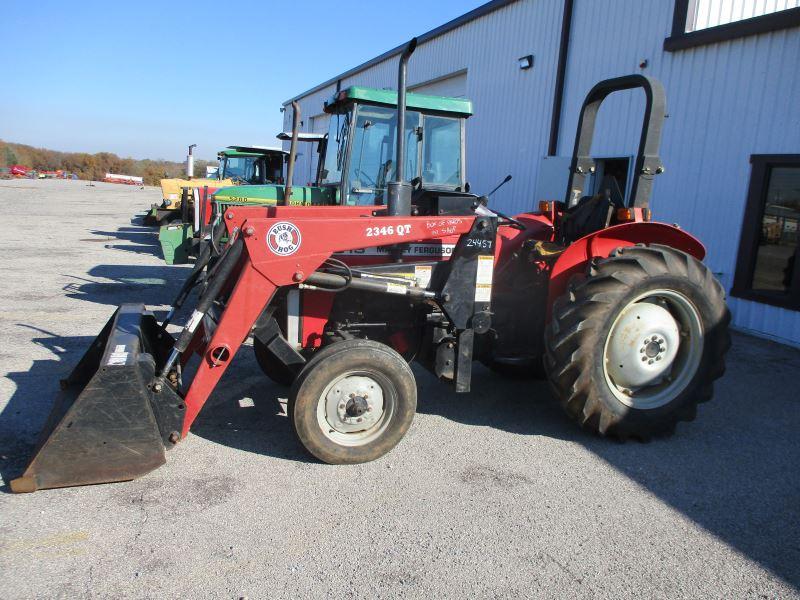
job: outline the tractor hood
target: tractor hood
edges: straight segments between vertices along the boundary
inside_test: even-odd
[[[166,178],[160,180],[160,185],[162,192],[162,197],[165,204],[165,208],[176,208],[180,206],[181,193],[183,187],[200,188],[206,187],[210,188],[210,192],[218,188],[232,185],[233,181],[229,179],[222,180],[209,178],[194,178],[190,180],[183,178]]]
[[[244,185],[226,187],[217,191],[214,197],[215,201],[230,205],[251,204],[274,206],[284,201],[285,185]],[[288,205],[324,205],[335,204],[338,199],[338,189],[329,187],[293,186]]]

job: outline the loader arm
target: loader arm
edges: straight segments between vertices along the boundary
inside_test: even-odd
[[[464,237],[476,224],[476,215],[445,217],[388,217],[381,207],[237,207],[226,210],[224,218],[230,241],[215,266],[208,271],[198,303],[178,337],[173,337],[142,305],[124,304],[111,318],[71,375],[62,384],[69,395],[55,404],[36,449],[22,476],[10,482],[14,492],[127,480],[143,475],[165,463],[165,451],[186,436],[197,415],[278,289],[323,280],[326,274],[317,270],[334,254],[367,248]],[[193,353],[200,357],[200,363],[191,381],[182,381],[181,370]],[[220,317],[211,320],[210,307],[223,307]],[[417,288],[416,294],[431,294]]]
[[[354,207],[361,218],[343,217],[343,207],[300,208],[292,207],[237,207],[228,210],[224,216],[229,232],[241,232],[244,246],[237,280],[227,301],[225,309],[209,342],[203,345],[201,328],[196,329],[191,345],[201,357],[201,363],[185,395],[186,408],[181,437],[185,437],[204,404],[240,347],[252,330],[258,318],[279,288],[299,284],[309,279],[332,254],[376,246],[387,246],[404,243],[437,240],[462,235],[470,231],[475,220],[475,216],[441,217],[398,217],[374,216],[375,208]],[[198,323],[202,317],[195,316],[189,321]]]

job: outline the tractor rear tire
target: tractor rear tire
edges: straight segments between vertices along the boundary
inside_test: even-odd
[[[321,461],[331,464],[351,464],[372,461],[384,455],[397,445],[409,429],[416,411],[417,391],[414,375],[404,358],[389,346],[371,340],[354,339],[334,343],[318,351],[299,374],[291,388],[287,405],[287,411],[292,428],[301,443],[309,453]]]
[[[546,352],[545,365],[552,388],[566,412],[588,430],[622,439],[633,437],[643,440],[673,432],[677,422],[694,420],[698,404],[710,400],[713,394],[713,382],[725,373],[724,356],[730,345],[728,326],[730,319],[723,288],[706,266],[692,256],[671,247],[639,245],[616,249],[608,258],[592,261],[583,279],[570,284],[568,292],[556,301],[545,337]]]

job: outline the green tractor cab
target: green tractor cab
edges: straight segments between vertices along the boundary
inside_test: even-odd
[[[298,142],[315,144],[319,157],[315,185],[292,186],[287,198],[285,181],[276,175],[273,182],[254,186],[247,171],[240,177],[250,184],[224,187],[216,191],[212,198],[214,216],[209,221],[216,221],[229,207],[250,205],[269,206],[386,205],[387,183],[394,178],[396,165],[397,95],[395,91],[353,86],[337,93],[323,104],[325,112],[331,115],[328,134],[296,132]],[[471,100],[410,93],[406,95],[405,146],[404,172],[414,186],[412,202],[422,214],[461,214],[478,199],[470,194],[465,171],[465,122],[473,113]],[[205,229],[187,231],[191,223],[166,225],[159,234],[166,261],[189,262],[195,242],[206,235]],[[233,177],[231,167],[255,149],[245,147],[232,147],[222,163],[224,176]],[[293,133],[283,132],[276,137],[282,141],[290,141]]]
[[[219,209],[229,206],[245,204],[274,205],[385,205],[386,183],[394,176],[397,120],[397,95],[395,91],[354,86],[339,92],[325,102],[324,109],[331,117],[327,135],[298,133],[298,141],[317,142],[319,155],[315,186],[292,187],[291,198],[284,198],[284,186],[236,186],[220,189],[213,198]],[[465,120],[473,114],[471,100],[409,93],[407,98],[405,171],[413,181],[418,197],[423,190],[444,194],[458,195],[468,191],[465,169]],[[285,141],[291,139],[291,133],[281,133],[278,138]]]
[[[219,165],[213,175],[202,178],[167,178],[161,179],[162,200],[161,204],[153,204],[145,220],[149,224],[162,225],[181,219],[182,188],[200,188],[207,187],[214,191],[219,188],[234,185],[283,183],[283,165],[286,159],[287,152],[278,147],[265,147],[231,146],[217,153]]]
[[[220,164],[221,179],[231,179],[235,185],[250,185],[283,184],[283,168],[288,152],[280,148],[274,147],[266,147],[230,146],[217,154]]]
[[[223,206],[245,205],[252,204],[269,206],[282,205],[326,205],[337,204],[336,191],[329,187],[312,186],[292,187],[290,192],[291,196],[288,200],[285,196],[285,182],[282,174],[279,181],[270,183],[266,185],[236,185],[222,188],[215,193],[213,202]],[[324,156],[327,134],[306,133],[298,132],[297,138],[299,142],[316,144],[321,164]],[[286,132],[277,134],[277,139],[281,141],[290,141],[293,134]],[[288,163],[288,155],[284,161]]]

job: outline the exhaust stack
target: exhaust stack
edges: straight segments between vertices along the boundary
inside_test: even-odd
[[[197,146],[196,144],[193,144],[188,147],[187,168],[187,176],[190,180],[194,175],[194,165],[193,148]]]
[[[404,175],[405,151],[406,90],[407,68],[408,61],[417,46],[417,38],[413,38],[406,47],[401,56],[398,73],[397,135],[395,180],[387,183],[387,210],[389,216],[400,216],[411,215],[411,204],[412,186],[410,182],[405,181]]]
[[[301,110],[299,103],[296,101],[292,101],[293,116],[292,125],[292,133],[288,163],[287,168],[286,185],[285,183],[283,205],[289,205],[292,191],[292,184],[296,159],[296,153],[299,129]]]

